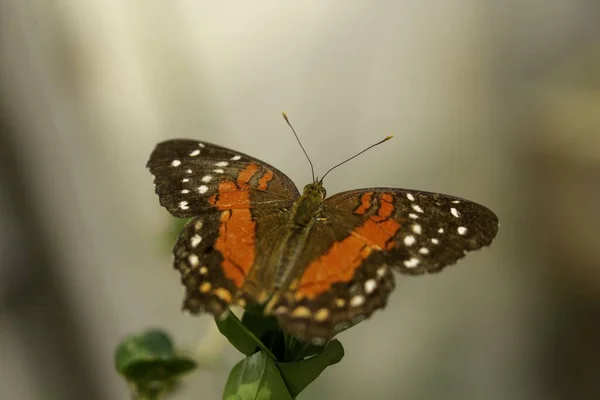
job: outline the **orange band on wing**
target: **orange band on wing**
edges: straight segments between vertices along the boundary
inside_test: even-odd
[[[274,174],[271,170],[267,170],[267,171],[259,180],[258,184],[258,188],[261,190],[266,190],[268,186],[268,182],[270,182],[273,178]]]
[[[249,209],[235,209],[222,212],[221,223],[219,230],[219,235],[214,246],[222,255],[223,259],[222,266],[224,274],[227,278],[233,281],[236,287],[240,288],[254,262],[255,256],[254,236],[255,230],[255,223],[252,219]]]
[[[222,210],[219,231],[219,235],[213,247],[220,252],[223,258],[222,267],[225,277],[233,281],[237,288],[241,287],[255,260],[255,240],[256,224],[253,219],[249,208],[240,208],[230,209],[232,204],[241,205],[250,205],[250,195],[248,191],[238,190],[234,182],[224,181],[219,184],[219,192],[218,199],[214,196],[208,200]]]
[[[245,169],[240,172],[237,178],[238,183],[243,184],[247,184],[250,180],[259,170],[260,169],[258,165],[254,163],[251,163],[247,165]]]
[[[219,183],[218,190],[218,195],[214,195],[209,198],[209,203],[216,206],[221,210],[225,210],[233,208],[241,208],[250,207],[250,196],[248,192],[239,189],[233,181],[224,181]]]
[[[248,183],[257,173],[260,169],[258,165],[251,163],[237,175],[237,184],[233,181],[223,181],[218,184],[218,195],[213,195],[207,200],[211,205],[215,205],[221,210],[241,208],[250,208],[250,197],[248,193],[249,188]],[[258,189],[263,190],[267,190],[268,182],[272,180],[274,175],[271,170],[267,170],[263,176],[258,180]]]
[[[367,192],[369,193],[364,193],[361,197],[361,203],[359,207],[354,211],[355,214],[359,214],[361,215],[365,214],[372,205],[372,197],[373,193],[371,192]]]
[[[340,282],[347,282],[351,280],[355,271],[373,251],[385,249],[388,241],[394,236],[401,226],[398,222],[388,218],[392,214],[394,207],[392,203],[393,196],[384,194],[380,196],[380,207],[377,215],[370,218],[362,225],[351,232],[350,236],[339,242],[335,242],[327,252],[316,260],[309,264],[303,274],[296,292],[297,297],[307,297],[311,299],[329,290],[333,284]]]
[[[392,203],[393,199],[392,195],[386,193],[382,193],[379,197],[380,202],[378,211],[377,216],[371,217],[376,221],[382,221],[389,218],[392,214],[395,208]]]

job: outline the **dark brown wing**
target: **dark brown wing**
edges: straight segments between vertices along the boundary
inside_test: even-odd
[[[214,206],[209,199],[218,192],[223,196],[227,196],[228,208],[249,208],[249,198],[253,207],[267,207],[286,208],[300,195],[295,185],[285,174],[268,164],[250,156],[209,143],[186,139],[176,139],[159,143],[152,153],[147,165],[154,177],[155,190],[159,197],[160,204],[176,217],[187,218],[199,215]],[[220,207],[225,207],[224,199]],[[226,192],[234,192],[228,196]]]
[[[184,307],[194,313],[205,310],[217,315],[221,315],[232,302],[254,301],[266,289],[248,284],[247,278],[252,276],[258,266],[268,269],[270,255],[282,236],[288,211],[299,194],[297,188],[287,176],[268,164],[244,154],[208,143],[191,140],[170,140],[158,144],[151,155],[147,165],[155,179],[155,189],[161,204],[173,215],[179,217],[196,217],[185,226],[173,250],[175,268],[181,272],[182,282],[187,288]]]
[[[484,206],[461,198],[441,194],[413,190],[386,188],[372,188],[345,192],[333,196],[325,201],[326,212],[334,225],[344,225],[348,228],[355,228],[376,219],[382,214],[386,217],[376,225],[380,229],[374,229],[366,234],[366,240],[381,233],[383,224],[387,224],[389,230],[395,234],[390,237],[383,252],[387,263],[399,272],[411,275],[436,272],[454,263],[468,252],[490,245],[498,230],[498,219],[494,213]]]
[[[394,286],[392,269],[411,275],[436,272],[458,260],[468,252],[490,244],[497,231],[498,218],[488,209],[470,201],[440,194],[389,188],[372,188],[341,193],[325,200],[322,214],[310,238],[307,248],[313,249],[304,261],[306,268],[296,285],[275,298],[271,307],[284,329],[304,339],[325,340],[341,330],[371,315],[376,309],[384,307]]]
[[[218,316],[223,314],[232,303],[245,307],[248,302],[260,303],[271,288],[265,288],[262,284],[275,272],[269,270],[271,263],[270,258],[277,248],[286,228],[287,213],[281,210],[273,210],[263,214],[261,210],[236,209],[230,210],[208,212],[191,220],[184,228],[173,250],[175,268],[181,273],[181,282],[187,288],[183,308],[194,314],[206,311]]]

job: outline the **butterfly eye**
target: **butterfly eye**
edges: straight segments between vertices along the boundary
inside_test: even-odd
[[[318,189],[319,193],[321,194],[322,198],[325,198],[326,196],[326,190],[323,186],[319,186]]]

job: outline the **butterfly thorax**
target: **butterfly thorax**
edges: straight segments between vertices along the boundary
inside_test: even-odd
[[[303,193],[295,202],[290,215],[290,223],[300,227],[307,227],[317,218],[321,208],[323,200],[326,194],[325,189],[321,183],[317,182],[305,186]]]

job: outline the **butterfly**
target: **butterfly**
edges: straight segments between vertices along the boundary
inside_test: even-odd
[[[173,249],[174,266],[180,273],[186,292],[183,307],[192,313],[208,312],[222,317],[231,305],[245,306],[252,304],[263,306],[265,315],[274,315],[283,330],[301,339],[316,342],[326,341],[342,330],[368,317],[376,310],[384,307],[395,285],[394,271],[408,276],[437,272],[454,263],[469,252],[490,244],[498,231],[498,219],[494,213],[482,205],[460,198],[437,193],[386,187],[351,190],[328,197],[322,179],[314,179],[300,192],[290,178],[271,165],[245,154],[207,142],[185,139],[175,139],[158,143],[146,165],[154,176],[155,189],[161,204],[175,217],[192,218],[184,227]]]

